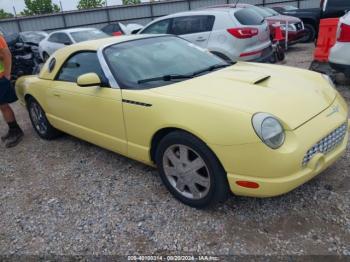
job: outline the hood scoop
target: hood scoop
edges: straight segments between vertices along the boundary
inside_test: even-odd
[[[262,82],[267,80],[271,77],[270,75],[258,72],[252,72],[237,70],[224,70],[218,73],[224,78],[235,81],[238,81],[254,85],[256,85]]]

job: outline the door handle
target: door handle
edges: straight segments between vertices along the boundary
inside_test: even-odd
[[[202,37],[200,37],[196,39],[196,41],[201,42],[206,41],[206,39]]]
[[[58,97],[60,97],[60,94],[58,93],[54,93],[53,96]]]

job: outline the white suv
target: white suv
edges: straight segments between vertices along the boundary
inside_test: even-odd
[[[244,60],[247,61],[269,61],[273,52],[271,45],[269,28],[267,23],[264,18],[249,9],[241,8],[219,8],[214,9],[183,12],[163,17],[156,20],[145,26],[138,34],[172,34],[177,35],[199,46],[207,49],[211,52],[228,61]]]
[[[337,40],[336,44],[332,47],[330,51],[329,62],[332,68],[339,72],[343,72],[346,76],[350,78],[350,12],[344,16],[340,19],[338,27],[337,36]]]

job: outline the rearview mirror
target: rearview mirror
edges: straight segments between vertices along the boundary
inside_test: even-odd
[[[99,77],[96,73],[86,73],[88,74],[84,74],[78,77],[77,82],[78,85],[82,87],[100,86],[101,86],[101,81]]]

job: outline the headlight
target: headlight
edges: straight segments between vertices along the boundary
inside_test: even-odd
[[[253,127],[256,133],[263,142],[268,146],[273,149],[276,149],[282,146],[284,142],[285,138],[285,133],[283,128],[281,124],[278,119],[271,115],[266,113],[258,113],[253,116],[252,121]]]
[[[336,87],[333,81],[328,75],[324,74],[322,74],[322,76],[335,90],[336,88]]]
[[[296,31],[296,29],[295,25],[291,24],[288,25],[288,31]],[[281,29],[284,31],[286,31],[287,30],[286,27],[287,29],[286,25],[282,24],[284,25],[281,25]]]

